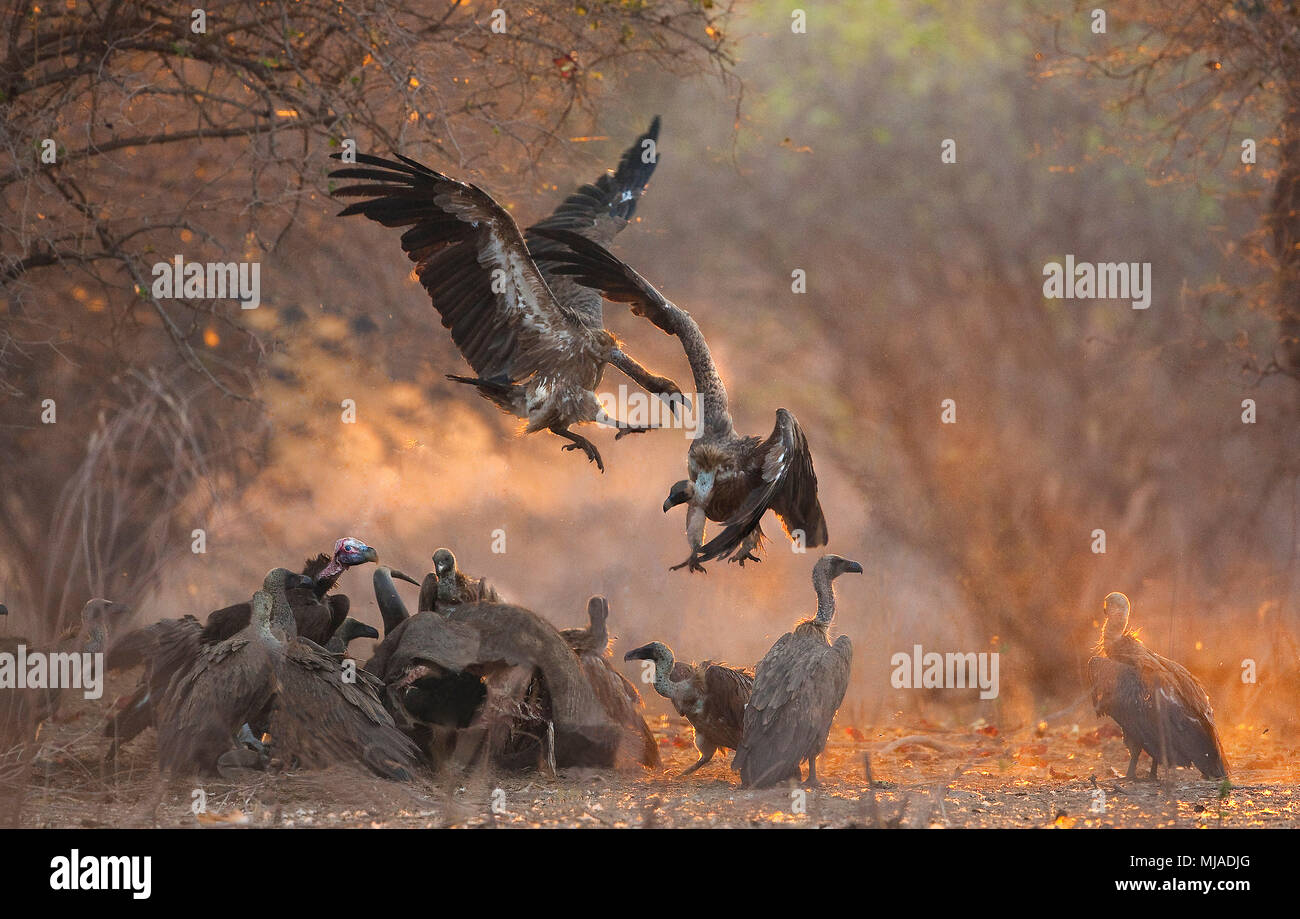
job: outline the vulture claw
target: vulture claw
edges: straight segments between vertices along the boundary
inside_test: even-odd
[[[602,459],[594,445],[584,439],[580,442],[576,442],[564,445],[561,449],[565,451],[582,450],[590,461],[595,463],[602,474],[605,471]]]
[[[737,563],[743,568],[746,561],[751,561],[756,563],[761,562],[760,558],[753,554],[753,550],[748,550],[743,554],[734,555],[729,561]]]
[[[706,570],[700,562],[697,555],[693,553],[691,557],[679,564],[671,567],[670,570],[678,570],[684,567],[688,567],[691,572],[707,573]]]
[[[649,427],[633,427],[629,426],[620,428],[614,437],[616,441],[629,434],[638,434],[645,433],[653,429]]]

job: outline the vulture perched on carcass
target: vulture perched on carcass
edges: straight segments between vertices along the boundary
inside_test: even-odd
[[[268,723],[274,751],[287,765],[313,769],[340,762],[362,764],[381,777],[404,780],[413,777],[419,751],[395,727],[380,698],[381,685],[362,670],[352,670],[352,680],[345,676],[344,663],[310,640],[297,636],[295,617],[287,595],[287,586],[297,575],[278,567],[267,574],[262,589],[252,597],[250,623],[232,638],[202,647],[198,660],[170,683],[158,717],[160,769],[171,776],[209,774],[219,769],[228,754],[239,752],[237,737],[245,725]]]
[[[1126,778],[1134,779],[1140,754],[1145,751],[1151,758],[1150,778],[1157,778],[1157,767],[1195,766],[1205,778],[1222,779],[1228,776],[1228,766],[1216,728],[1208,694],[1200,682],[1183,666],[1145,647],[1135,634],[1128,631],[1131,603],[1125,594],[1113,591],[1103,599],[1105,619],[1098,651],[1088,662],[1088,675],[1095,712],[1111,717],[1119,726],[1130,755]]]
[[[688,505],[686,527],[691,556],[673,569],[687,567],[692,571],[704,571],[703,562],[722,557],[741,563],[758,560],[755,552],[762,544],[761,520],[768,509],[776,513],[789,537],[804,547],[820,547],[828,542],[827,526],[818,497],[817,481],[809,445],[794,415],[784,408],[777,409],[774,429],[766,439],[736,433],[729,410],[727,393],[704,337],[693,318],[666,298],[634,270],[598,244],[567,230],[539,229],[534,232],[569,247],[547,251],[544,262],[554,273],[571,275],[580,283],[601,291],[611,301],[631,302],[633,311],[650,319],[660,329],[679,338],[691,367],[702,414],[700,435],[691,440],[687,458],[689,479],[674,484],[664,505],[665,512],[679,504]],[[724,524],[721,532],[705,543],[706,519]]]
[[[799,776],[800,763],[808,762],[807,785],[817,785],[816,760],[825,747],[832,721],[846,693],[852,658],[852,643],[842,634],[832,645],[827,636],[835,611],[834,579],[845,572],[862,573],[862,565],[832,554],[822,556],[814,567],[812,578],[818,602],[816,616],[799,622],[793,631],[778,639],[756,667],[752,694],[746,707],[741,745],[731,765],[739,771],[744,787],[767,787]]]
[[[654,663],[654,687],[657,693],[670,701],[678,714],[686,718],[694,728],[694,742],[699,754],[698,761],[682,772],[681,778],[691,774],[710,762],[718,749],[738,750],[742,737],[745,709],[754,687],[754,675],[746,670],[707,660],[697,665],[676,662],[672,649],[657,640],[626,653],[623,660],[648,660]]]
[[[419,610],[432,609],[445,615],[458,606],[465,603],[482,602],[494,603],[501,602],[498,593],[485,577],[474,577],[466,574],[460,570],[455,556],[450,549],[440,548],[433,554],[434,571],[427,576],[421,586]]]
[[[585,628],[561,629],[561,635],[580,660],[590,684],[607,715],[621,727],[623,735],[619,747],[619,760],[635,762],[649,769],[660,769],[662,763],[655,737],[641,714],[641,697],[635,686],[613,667],[608,660],[611,642],[607,627],[610,606],[604,597],[594,596],[588,600],[587,610],[589,625]]]
[[[629,424],[607,414],[596,394],[605,366],[612,363],[641,385],[673,405],[682,396],[675,382],[651,373],[629,358],[605,326],[601,309],[592,310],[590,296],[567,284],[554,292],[530,252],[530,246],[541,252],[553,246],[543,234],[558,231],[607,241],[627,221],[653,166],[627,155],[613,178],[579,190],[525,238],[508,212],[483,190],[436,172],[400,154],[400,162],[357,153],[357,164],[333,171],[330,178],[362,180],[335,190],[334,196],[363,198],[347,207],[338,216],[362,215],[388,227],[406,227],[400,242],[474,376],[447,375],[454,381],[470,384],[501,409],[524,420],[527,434],[545,429],[567,440],[564,450],[580,449],[603,472],[603,462],[594,444],[569,428],[592,421],[617,428],[616,438],[650,429]],[[548,231],[547,226],[578,228]]]

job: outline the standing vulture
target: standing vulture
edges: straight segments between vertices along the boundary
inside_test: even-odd
[[[799,622],[793,631],[780,637],[756,667],[752,696],[746,708],[741,745],[731,765],[739,770],[744,787],[767,787],[798,776],[801,762],[808,761],[807,785],[817,785],[816,759],[824,749],[833,718],[847,691],[853,648],[848,636],[840,635],[832,645],[827,638],[836,605],[833,580],[844,572],[863,573],[862,565],[832,554],[822,556],[814,567],[812,578],[818,601],[816,616]]]
[[[690,722],[694,730],[694,742],[699,754],[699,760],[683,772],[680,777],[690,775],[708,763],[719,748],[735,750],[740,747],[744,723],[745,707],[754,688],[754,675],[749,671],[706,660],[701,664],[676,664],[672,649],[657,640],[628,652],[624,657],[625,661],[637,659],[653,661],[655,666],[654,688],[658,694],[670,700],[675,710]]]
[[[289,594],[289,601],[293,609],[299,634],[322,646],[328,642],[350,611],[350,601],[346,595],[329,595],[339,578],[348,568],[368,562],[378,562],[377,551],[354,537],[344,537],[336,542],[332,557],[321,554],[305,563],[301,573],[313,580],[315,586],[293,588]],[[249,602],[242,602],[210,613],[201,640],[206,644],[224,640],[231,637],[249,624],[251,609]]]
[[[1226,760],[1216,729],[1209,697],[1201,683],[1185,667],[1146,648],[1128,628],[1131,605],[1124,593],[1112,592],[1103,599],[1105,620],[1097,653],[1088,661],[1088,674],[1095,711],[1117,721],[1131,757],[1125,778],[1134,779],[1138,760],[1144,750],[1151,758],[1150,778],[1156,778],[1158,767],[1195,766],[1205,778],[1223,779],[1229,775]]]
[[[618,760],[633,760],[650,769],[659,769],[662,765],[656,739],[640,712],[642,707],[640,695],[635,686],[613,667],[608,660],[610,641],[607,626],[610,606],[604,597],[594,596],[589,599],[587,609],[589,624],[586,629],[574,628],[561,630],[561,635],[577,655],[594,692],[606,713],[622,730]]]
[[[449,375],[450,379],[476,386],[482,396],[525,421],[525,433],[546,429],[569,441],[564,450],[580,449],[603,472],[601,456],[592,442],[570,430],[572,425],[595,421],[618,428],[617,437],[649,429],[631,425],[608,415],[595,393],[606,364],[613,363],[662,398],[680,397],[680,389],[671,380],[650,374],[629,358],[596,315],[580,302],[569,302],[552,292],[511,215],[483,190],[441,174],[399,154],[399,162],[358,153],[358,165],[333,171],[330,177],[364,181],[334,190],[335,196],[363,198],[342,210],[338,216],[362,215],[389,227],[408,227],[400,242],[458,348],[476,376]],[[619,188],[617,179],[589,198],[593,216],[585,232],[598,237],[607,236],[645,182],[638,169],[624,176],[629,185]],[[546,222],[584,222],[574,209],[564,206]],[[586,239],[572,230],[552,231],[539,224],[534,233],[564,232]],[[595,217],[599,201],[608,199],[604,216]],[[533,245],[544,248],[544,238],[534,236]]]
[[[339,660],[314,642],[296,635],[296,622],[285,588],[296,575],[280,567],[269,572],[251,603],[250,624],[230,639],[204,646],[194,665],[171,682],[159,718],[159,758],[161,771],[175,775],[213,772],[224,754],[235,748],[235,737],[244,725],[268,721],[274,748],[284,761],[310,768],[341,761],[362,763],[380,776],[407,780],[415,766],[417,750],[394,726],[379,697],[379,683],[359,671],[349,680]]]
[[[807,439],[793,414],[783,408],[777,410],[774,429],[766,439],[736,433],[728,407],[728,396],[704,337],[693,318],[666,298],[634,270],[598,244],[569,230],[535,229],[537,234],[567,245],[569,249],[549,251],[544,258],[551,271],[574,276],[581,283],[601,291],[609,300],[633,303],[633,312],[648,318],[661,329],[679,338],[691,367],[703,414],[701,435],[691,440],[687,460],[689,479],[674,485],[664,506],[665,512],[679,504],[688,504],[686,530],[692,555],[673,569],[688,567],[692,571],[704,571],[703,562],[726,557],[743,565],[746,560],[759,561],[755,553],[762,543],[761,519],[769,508],[777,514],[787,534],[807,547],[823,546],[829,541],[827,527],[817,492],[817,480]],[[704,538],[706,520],[724,523],[723,531],[706,543]]]

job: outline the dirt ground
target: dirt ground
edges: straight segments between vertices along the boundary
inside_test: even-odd
[[[555,779],[536,772],[477,774],[451,781],[424,780],[404,786],[342,768],[296,774],[259,774],[244,783],[212,781],[159,792],[152,730],[126,747],[113,770],[102,766],[104,702],[75,701],[45,728],[23,809],[23,827],[184,826],[391,827],[790,827],[1300,827],[1300,779],[1295,752],[1262,726],[1224,725],[1223,738],[1234,771],[1230,788],[1182,768],[1157,781],[1122,779],[1128,756],[1113,725],[1087,715],[1080,724],[1042,725],[1005,735],[983,724],[950,731],[924,722],[885,730],[836,725],[819,770],[820,789],[743,790],[722,755],[691,777],[676,777],[696,759],[689,724],[674,716],[650,717],[666,767],[661,773],[562,769]],[[874,794],[864,778],[868,755],[875,783]]]

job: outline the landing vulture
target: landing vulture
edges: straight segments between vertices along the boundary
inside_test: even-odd
[[[759,560],[754,553],[764,541],[760,523],[767,510],[775,511],[787,534],[807,548],[825,545],[829,535],[817,492],[817,481],[807,440],[794,415],[784,408],[777,410],[774,429],[766,439],[736,433],[728,407],[727,393],[703,335],[691,316],[672,303],[634,270],[598,244],[571,231],[541,228],[534,232],[569,247],[548,252],[544,261],[554,273],[572,275],[578,282],[601,291],[609,300],[631,303],[633,312],[648,318],[661,329],[679,338],[691,367],[703,414],[701,434],[691,441],[687,459],[689,478],[674,485],[663,510],[684,503],[688,505],[686,530],[692,555],[676,567],[703,572],[703,562],[722,557],[741,563]],[[706,543],[704,539],[706,519],[724,524],[723,530]]]

